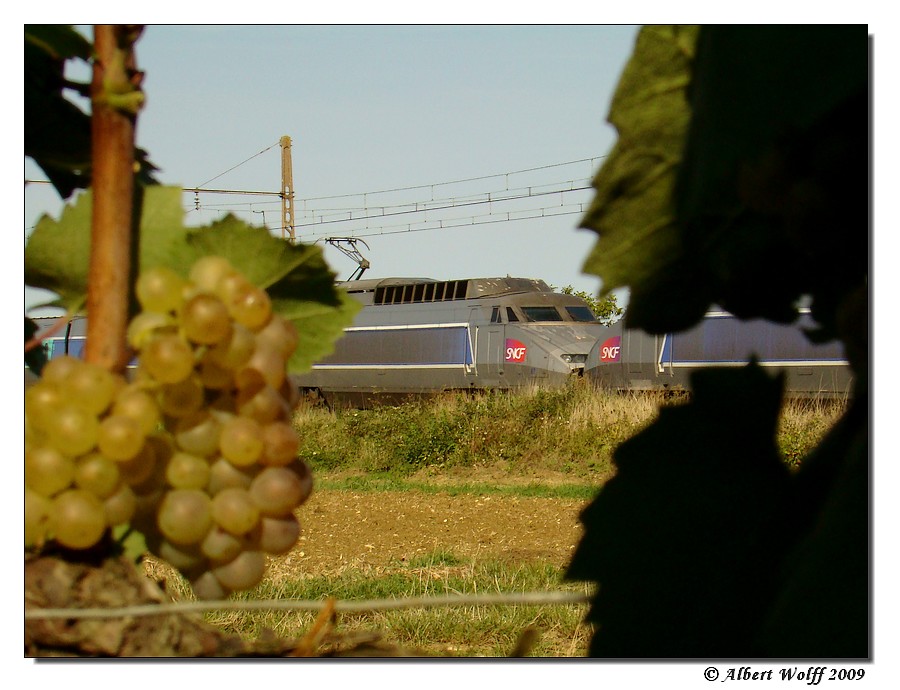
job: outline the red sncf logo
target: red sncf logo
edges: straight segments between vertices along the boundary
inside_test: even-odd
[[[524,344],[517,340],[507,338],[505,345],[505,361],[512,362],[521,363],[525,361],[527,348]]]
[[[620,359],[621,348],[620,346],[621,336],[615,336],[606,340],[600,347],[600,361],[608,363],[611,362],[618,362]]]

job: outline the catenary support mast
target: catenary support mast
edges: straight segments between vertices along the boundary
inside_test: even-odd
[[[282,239],[289,238],[292,242],[296,240],[294,230],[294,196],[292,174],[291,149],[291,140],[289,136],[282,136],[280,141],[282,152],[282,186],[281,190],[282,210]]]

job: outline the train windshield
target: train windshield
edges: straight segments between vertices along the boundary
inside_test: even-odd
[[[572,319],[579,322],[593,323],[599,321],[588,306],[567,306],[566,310]]]
[[[537,306],[535,307],[521,307],[521,310],[525,316],[527,322],[563,321],[562,317],[555,307]]]

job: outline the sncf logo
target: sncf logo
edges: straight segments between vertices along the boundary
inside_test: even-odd
[[[512,362],[521,363],[525,361],[527,348],[524,344],[517,340],[507,338],[505,345],[505,361]]]
[[[603,362],[608,363],[619,362],[621,350],[620,344],[621,336],[615,336],[606,340],[600,347],[600,361]]]

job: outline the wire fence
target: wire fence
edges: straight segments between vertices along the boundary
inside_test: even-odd
[[[572,592],[523,592],[519,593],[477,594],[463,594],[363,600],[302,600],[286,599],[243,601],[228,600],[177,602],[168,604],[152,604],[110,608],[67,608],[25,609],[25,620],[60,619],[66,620],[181,615],[222,610],[262,611],[308,611],[319,612],[327,606],[340,613],[357,614],[379,611],[421,608],[488,606],[553,605],[587,605],[592,595]]]

